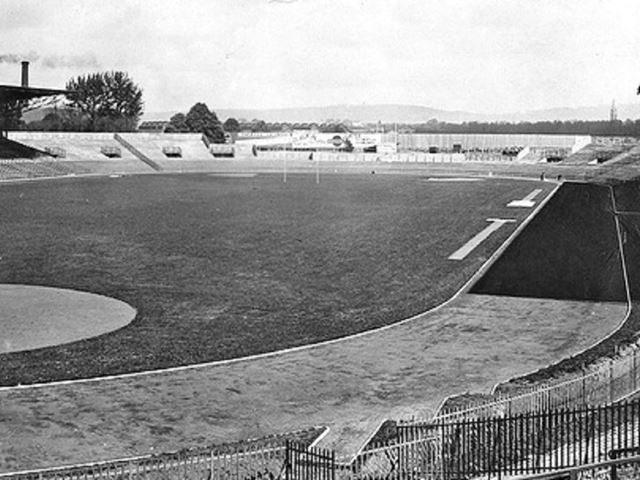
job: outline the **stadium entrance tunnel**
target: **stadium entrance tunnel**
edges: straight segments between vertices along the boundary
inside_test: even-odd
[[[623,302],[627,300],[614,208],[615,204],[612,191],[607,185],[591,184],[565,183],[483,276],[471,289],[471,293],[572,300],[605,301]],[[627,253],[627,263],[639,263],[628,261],[630,253],[632,259],[640,258],[639,242],[640,236],[640,217],[634,217],[628,221],[622,220],[628,238],[633,236],[631,243],[636,251]],[[640,194],[631,200],[637,210],[640,203]],[[636,267],[633,277],[640,278],[640,267]],[[640,283],[635,289],[640,294]]]
[[[131,322],[136,314],[136,310],[124,302],[100,295],[72,290],[26,285],[0,284],[0,353],[23,351],[67,343],[100,335],[120,328]]]

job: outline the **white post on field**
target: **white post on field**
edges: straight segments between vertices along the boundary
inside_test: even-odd
[[[287,154],[286,147],[285,145],[285,150],[283,153],[283,183],[286,183],[287,181],[287,167],[286,160]]]
[[[320,182],[319,163],[317,152],[316,153],[315,157],[316,169],[316,184],[319,184]]]

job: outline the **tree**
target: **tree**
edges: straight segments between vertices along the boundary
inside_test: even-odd
[[[21,120],[23,108],[25,107],[27,102],[23,101],[12,101],[10,102],[0,102],[0,132],[4,131],[21,129],[24,123]]]
[[[343,150],[350,153],[354,151],[354,147],[353,144],[349,138],[345,138],[344,141],[343,146]]]
[[[165,131],[168,133],[186,133],[190,132],[189,127],[186,122],[186,116],[182,113],[177,113],[171,117],[168,125]]]
[[[224,122],[223,127],[226,132],[235,132],[239,131],[240,127],[239,121],[232,117],[230,118],[229,118]]]
[[[196,103],[188,112],[185,119],[186,124],[191,132],[196,132],[204,134],[212,143],[225,143],[225,137],[223,128],[215,113],[209,110],[205,103]]]
[[[66,89],[72,92],[66,96],[71,106],[80,110],[88,119],[88,129],[94,131],[129,131],[134,130],[143,111],[142,91],[124,71],[95,73],[77,77],[69,80],[66,85]]]

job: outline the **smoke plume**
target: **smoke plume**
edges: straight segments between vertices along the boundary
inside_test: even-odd
[[[99,68],[100,66],[95,56],[90,54],[78,55],[51,55],[41,56],[32,51],[26,54],[8,53],[0,53],[0,64],[16,64],[22,61],[28,61],[33,63],[38,62],[44,67],[53,69],[60,68],[74,68],[78,67],[85,68]]]
[[[80,67],[97,68],[100,66],[95,56],[90,54],[83,55],[51,55],[43,57],[41,61],[42,65],[47,68],[69,68]]]
[[[22,53],[23,54],[10,53],[4,54],[0,53],[0,64],[6,63],[7,64],[16,64],[22,61],[26,61],[33,62],[38,60],[39,56],[36,52],[32,51],[26,54]]]

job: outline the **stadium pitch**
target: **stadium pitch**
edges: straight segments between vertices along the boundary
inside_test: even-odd
[[[515,227],[502,228],[459,263],[446,259],[454,250],[485,227],[487,217],[506,216],[520,220],[529,212],[525,209],[507,209],[506,204],[531,192],[531,182],[495,179],[478,182],[424,182],[418,176],[326,175],[318,186],[313,176],[292,174],[285,184],[280,176],[224,177],[173,175],[68,180],[1,186],[0,199],[6,207],[0,232],[3,248],[0,282],[39,285],[93,292],[124,301],[139,311],[133,323],[113,333],[64,345],[2,355],[0,381],[3,385],[24,384],[137,372],[247,356],[337,338],[389,324],[426,310],[451,296],[478,268]],[[552,185],[541,184],[547,193]]]
[[[226,442],[321,425],[331,427],[323,441],[343,455],[353,454],[384,419],[432,414],[445,398],[468,391],[485,392],[497,383],[538,369],[592,345],[615,328],[627,309],[625,304],[476,295],[459,291],[532,210],[506,206],[542,187],[546,196],[554,185],[494,178],[477,181],[426,182],[421,175],[325,175],[317,186],[312,175],[290,175],[285,185],[277,174],[252,176],[164,176],[83,179],[1,186],[0,197],[12,207],[2,227],[4,282],[41,283],[93,291],[128,302],[140,312],[132,323],[118,331],[74,343],[1,356],[5,383],[98,376],[97,380],[0,388],[0,437],[0,468],[5,471],[117,458],[219,442]],[[101,377],[108,372],[133,372],[209,359],[277,349],[278,354],[140,375]],[[459,261],[447,257],[487,227],[488,219],[516,219],[496,230]],[[251,308],[225,322],[222,301]],[[437,308],[393,325],[398,320],[437,304]],[[315,346],[282,352],[278,349],[315,342]],[[363,331],[334,342],[321,341]]]

